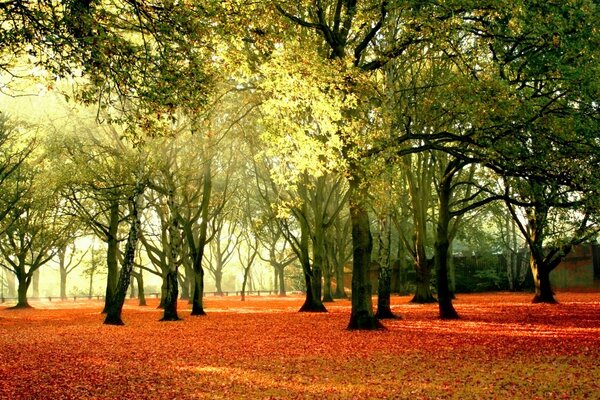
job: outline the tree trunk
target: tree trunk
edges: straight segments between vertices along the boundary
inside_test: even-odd
[[[380,219],[379,224],[380,228],[378,237],[379,245],[378,258],[379,262],[378,285],[378,297],[376,318],[381,319],[393,319],[398,317],[391,311],[391,269],[390,265],[391,259],[391,217],[389,214],[384,218]]]
[[[312,282],[313,278],[306,272],[304,273],[306,288],[306,294],[305,301],[301,308],[300,308],[299,312],[327,312],[327,311],[320,298],[316,296]]]
[[[60,294],[61,300],[65,301],[67,299],[66,288],[67,273],[65,268],[64,265],[60,265],[60,270],[59,268],[60,276]]]
[[[38,268],[33,271],[31,283],[32,289],[32,297],[36,299],[39,298],[39,280],[40,272],[39,268]]]
[[[452,243],[451,241],[447,252],[448,267],[448,271],[449,287],[451,298],[454,299],[456,298],[455,293],[456,295],[456,272],[453,254]]]
[[[199,228],[197,247],[191,253],[193,257],[193,281],[192,306],[191,316],[201,316],[206,314],[203,308],[204,280],[204,270],[202,266],[202,262],[204,254],[204,249],[207,243],[207,235],[210,199],[212,191],[211,160],[207,159],[203,167],[203,188],[201,205],[201,220]],[[192,234],[188,234],[188,240],[194,241]]]
[[[431,288],[431,267],[433,263],[432,260],[424,259],[424,260],[415,262],[416,280],[416,289],[415,294],[411,301],[413,303],[422,304],[438,302],[433,295]]]
[[[249,273],[250,269],[250,265],[246,267],[244,267],[244,272],[242,285],[241,294],[241,301],[245,301],[246,294],[246,290],[248,283]]]
[[[557,302],[551,287],[550,276],[551,269],[541,260],[536,260],[532,253],[530,257],[530,266],[532,271],[535,288],[535,295],[532,301],[534,303],[539,303],[556,304]]]
[[[136,291],[135,288],[135,279],[132,280],[130,280],[129,291],[129,298],[131,299],[135,298]],[[133,272],[132,270],[132,274],[133,276]],[[135,278],[135,276],[133,277]]]
[[[347,299],[347,296],[344,285],[344,265],[340,263],[336,263],[335,267],[334,265],[335,271],[336,288],[333,295],[334,299]]]
[[[439,210],[436,234],[434,263],[436,267],[439,308],[439,315],[441,319],[458,319],[459,317],[452,303],[452,296],[449,288],[448,273],[448,251],[450,247],[449,236],[450,210],[451,186],[453,174],[451,173],[454,169],[452,162],[447,168],[444,176],[440,183],[438,192],[439,204]]]
[[[378,285],[378,300],[377,307],[376,318],[381,319],[395,319],[399,317],[393,313],[391,309],[391,269],[386,266],[381,266],[379,270]]]
[[[324,302],[332,302],[334,301],[332,293],[332,277],[330,272],[326,271],[324,275],[323,300],[322,298],[323,303]]]
[[[217,295],[222,296],[223,296],[222,283],[222,271],[218,270],[215,270],[214,274],[215,282],[215,286]]]
[[[105,319],[103,324],[116,325],[124,325],[121,315],[128,288],[135,259],[135,255],[140,228],[140,219],[138,211],[138,203],[142,195],[142,190],[139,184],[137,184],[131,199],[131,223],[128,235],[123,262],[114,296],[108,306]]]
[[[302,312],[327,312],[327,311],[320,297],[320,291],[315,293],[315,288],[320,288],[320,286],[312,283],[317,279],[313,275],[314,269],[310,266],[309,249],[308,245],[309,239],[308,224],[305,219],[301,219],[300,223],[301,229],[300,247],[301,255],[300,260],[302,264],[306,286],[306,296],[305,301],[299,311]],[[308,215],[305,211],[303,215]]]
[[[184,257],[182,260],[183,269],[183,273],[180,279],[180,300],[187,300],[190,305],[192,302],[192,295],[194,284],[193,279],[193,270],[192,263],[189,262],[189,257]]]
[[[311,282],[313,286],[313,296],[318,299],[324,309],[324,305],[322,304],[323,282],[323,268],[325,260],[325,243],[324,236],[325,234],[321,219],[316,217],[314,232],[312,243],[313,257]],[[316,213],[322,214],[320,207],[317,207]]]
[[[352,303],[351,314],[348,329],[370,330],[383,328],[373,313],[372,306],[372,296],[369,272],[372,248],[372,238],[370,230],[369,216],[364,202],[367,197],[360,185],[358,177],[354,176],[350,183],[350,214],[352,229],[353,263],[352,288]]]
[[[18,301],[16,305],[11,308],[32,308],[28,302],[27,296],[27,292],[31,283],[31,276],[29,276],[25,273],[21,273],[16,275],[18,284],[17,289],[17,297]]]
[[[156,307],[159,309],[164,309],[165,307],[166,299],[168,288],[168,284],[167,280],[168,272],[166,274],[163,272],[161,277],[162,279],[161,283],[160,296],[160,301],[158,306]]]
[[[165,304],[163,316],[160,321],[176,321],[180,320],[177,313],[178,286],[177,275],[177,270],[172,270],[167,273],[166,280],[166,289]]]
[[[141,269],[139,272],[135,274],[135,277],[137,281],[138,291],[138,302],[139,306],[145,306],[147,305],[145,297],[144,283],[143,278],[143,272]]]
[[[286,295],[285,283],[284,276],[284,267],[282,266],[277,268],[278,279],[279,289],[279,294],[277,294],[281,297],[285,297]]]
[[[118,269],[118,243],[119,213],[119,205],[118,201],[114,201],[111,203],[110,212],[109,231],[106,238],[107,248],[107,278],[105,296],[105,305],[102,312],[107,314],[111,302],[115,296],[115,292],[119,276]]]
[[[201,265],[199,266],[194,265],[194,287],[192,297],[192,309],[191,316],[200,316],[207,315],[203,308],[204,277],[204,270]]]
[[[93,280],[94,274],[93,269],[90,273],[89,286],[88,292],[88,296],[91,300],[91,298],[93,294]]]
[[[180,320],[177,313],[178,289],[178,265],[180,252],[179,247],[180,240],[176,208],[174,200],[174,193],[171,189],[168,194],[168,206],[171,211],[168,232],[169,243],[168,261],[168,269],[166,277],[166,291],[164,301],[164,311],[162,321],[176,321]]]

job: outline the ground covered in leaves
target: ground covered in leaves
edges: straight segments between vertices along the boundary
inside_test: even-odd
[[[132,299],[128,302],[123,315],[126,327],[103,326],[100,301],[33,303],[36,309],[10,310],[0,305],[0,399],[191,399],[338,398],[483,399],[489,398],[566,399],[600,398],[600,293],[558,293],[559,305],[530,304],[531,294],[497,294],[460,295],[455,302],[461,321],[438,321],[436,305],[411,305],[408,297],[394,297],[392,309],[403,318],[385,322],[386,330],[373,332],[346,331],[350,307],[348,300],[326,305],[330,311],[325,314],[297,313],[303,298],[250,297],[243,303],[236,297],[210,298],[205,299],[206,317],[189,317],[190,306],[180,303],[181,322],[158,322],[161,314],[152,300],[147,307],[138,307]]]

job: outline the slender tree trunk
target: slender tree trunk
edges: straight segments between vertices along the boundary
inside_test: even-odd
[[[334,265],[335,271],[336,287],[335,291],[333,295],[334,299],[345,299],[348,297],[345,290],[344,283],[344,265],[340,263],[336,263],[335,267]]]
[[[322,301],[325,302],[332,302],[334,301],[332,293],[332,279],[331,272],[327,271],[326,270],[324,276],[323,297]]]
[[[131,299],[135,298],[135,291],[136,293],[135,287],[135,283],[136,283],[135,279],[131,280],[130,279],[129,292],[129,298]],[[132,270],[132,275],[135,278],[133,271]]]
[[[137,281],[138,291],[138,302],[139,306],[145,306],[147,305],[145,295],[143,276],[143,271],[141,270],[137,273],[136,273],[135,277]]]
[[[391,216],[389,215],[380,221],[379,246],[379,253],[378,257],[380,266],[378,276],[378,297],[376,318],[381,319],[393,319],[398,317],[391,311],[391,274],[392,272],[390,267],[391,257]]]
[[[67,274],[66,270],[63,265],[61,265],[59,270],[60,274],[60,294],[61,300],[65,301],[67,299],[66,288]]]
[[[92,299],[91,298],[93,294],[93,281],[94,273],[92,270],[90,273],[89,285],[88,294],[88,298]]]
[[[393,313],[391,309],[391,269],[387,266],[382,265],[379,270],[378,285],[378,300],[377,307],[376,318],[381,319],[395,319],[399,317]]]
[[[31,284],[32,288],[32,294],[33,298],[39,298],[39,281],[40,271],[38,267],[34,272],[33,271]]]
[[[193,269],[191,264],[189,261],[189,257],[185,257],[182,261],[183,267],[183,276],[181,280],[181,289],[180,300],[187,300],[190,305],[192,301],[192,293],[194,284],[192,279],[193,275]]]
[[[223,296],[222,283],[222,271],[218,270],[216,270],[214,274],[215,282],[215,286],[217,294],[217,295],[222,296]]]
[[[324,233],[322,226],[315,226],[315,234],[313,238],[313,254],[312,275],[313,295],[320,300],[321,303],[326,300],[322,300],[323,288],[323,268],[325,260],[324,253]],[[326,301],[334,301],[329,294],[329,299]]]
[[[372,240],[368,212],[365,204],[366,194],[360,187],[360,183],[358,177],[354,176],[350,183],[350,215],[352,227],[353,262],[352,289],[352,303],[351,314],[348,329],[370,330],[383,328],[373,314],[371,285],[369,271],[372,248]]]
[[[279,287],[279,295],[280,297],[284,297],[286,296],[286,292],[284,276],[284,267],[282,266],[277,268],[278,279]]]
[[[453,254],[452,242],[450,242],[449,247],[447,252],[448,266],[448,271],[449,287],[451,298],[454,299],[456,298],[456,275],[454,259]]]
[[[119,212],[119,205],[118,201],[112,201],[110,209],[109,231],[106,239],[107,247],[107,278],[105,296],[105,305],[102,312],[107,313],[110,303],[115,297],[115,291],[119,277],[118,268],[118,242]]]
[[[206,315],[203,306],[204,280],[204,270],[201,265],[197,266],[195,264],[194,269],[194,286],[192,298],[192,309],[191,316],[199,316]]]
[[[320,297],[320,291],[316,293],[315,288],[320,288],[320,285],[316,285],[312,283],[317,279],[313,274],[315,268],[311,268],[309,254],[309,241],[308,224],[305,219],[301,219],[300,223],[301,229],[301,239],[300,237],[301,255],[300,260],[302,264],[303,268],[306,285],[306,299],[299,311],[302,312],[327,312],[327,311]],[[307,216],[306,211],[302,215]]]
[[[132,210],[131,211],[131,223],[123,259],[123,262],[114,296],[108,307],[104,324],[115,325],[124,325],[121,318],[122,310],[127,292],[135,259],[135,255],[140,229],[140,219],[138,211],[138,203],[142,194],[142,190],[138,184],[131,199]]]
[[[204,270],[202,266],[202,262],[204,254],[204,249],[207,243],[207,236],[208,222],[210,199],[212,191],[211,160],[209,159],[205,161],[203,169],[203,191],[201,205],[201,220],[199,229],[197,249],[192,254],[194,258],[193,263],[194,288],[192,295],[192,316],[201,316],[206,314],[203,307],[204,281]],[[192,237],[188,238],[193,241]]]
[[[180,320],[177,313],[178,289],[178,274],[179,250],[179,230],[174,198],[175,195],[173,191],[169,191],[168,196],[168,207],[171,212],[168,230],[169,247],[168,260],[168,269],[166,277],[166,292],[164,302],[164,312],[161,321],[176,321]]]
[[[251,265],[246,266],[248,267],[244,267],[244,272],[242,285],[241,294],[241,301],[245,301],[246,299],[246,289],[248,285],[249,274],[251,266]]]
[[[180,292],[180,300],[189,300],[190,296],[189,289],[189,284],[186,279],[185,276],[180,274],[178,278],[179,284],[181,289]]]

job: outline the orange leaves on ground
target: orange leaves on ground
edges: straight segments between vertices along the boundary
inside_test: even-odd
[[[102,326],[101,301],[37,303],[32,310],[0,310],[0,399],[108,399],[355,398],[409,398],[414,399],[457,398],[521,398],[538,399],[595,398],[600,392],[600,297],[597,293],[559,294],[560,305],[552,306],[530,304],[530,295],[498,293],[482,295],[460,295],[454,304],[463,319],[456,321],[437,320],[437,305],[409,305],[409,297],[393,297],[392,309],[404,319],[384,322],[387,330],[372,332],[346,331],[350,307],[348,300],[326,305],[330,313],[316,314],[297,313],[303,299],[299,297],[278,298],[250,297],[245,303],[236,298],[209,297],[204,301],[208,316],[190,317],[188,304],[180,303],[181,322],[158,322],[161,314],[155,302],[146,307],[138,307],[132,302],[127,304],[123,314],[126,327]]]

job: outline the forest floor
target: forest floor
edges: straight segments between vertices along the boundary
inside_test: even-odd
[[[437,320],[437,305],[412,305],[408,296],[394,297],[392,309],[403,319],[384,321],[385,330],[370,332],[346,330],[350,308],[349,300],[327,304],[328,313],[316,314],[297,313],[303,298],[249,297],[244,303],[237,297],[207,297],[205,301],[206,317],[189,317],[190,305],[180,301],[180,322],[158,322],[162,314],[153,298],[146,307],[138,307],[134,300],[128,300],[123,313],[124,327],[102,325],[101,301],[33,302],[34,309],[10,310],[0,305],[0,399],[263,399],[267,398],[392,399],[600,399],[600,293],[557,293],[558,305],[530,304],[531,294],[494,293],[459,295],[454,304],[462,319],[455,321]]]

